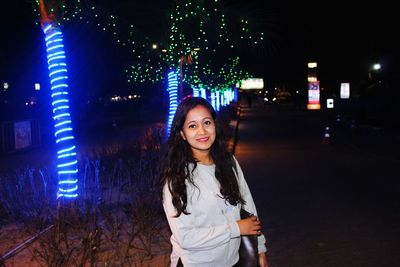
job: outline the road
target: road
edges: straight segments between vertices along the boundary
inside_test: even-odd
[[[398,167],[400,162],[398,151],[399,145],[398,139],[389,139],[384,135],[375,133],[373,128],[367,135],[365,131],[355,133],[344,125],[332,124],[318,111],[301,110],[288,106],[269,106],[264,110],[243,108],[240,122],[236,155],[241,165],[254,197],[267,239],[268,252],[271,267],[299,267],[375,266],[385,267],[400,266],[400,201],[399,197],[400,187]],[[331,144],[323,144],[324,129],[328,124],[331,128]]]

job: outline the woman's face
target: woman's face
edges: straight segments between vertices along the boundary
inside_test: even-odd
[[[204,156],[208,156],[212,145],[216,138],[216,129],[215,122],[209,110],[205,106],[199,105],[189,111],[187,115],[182,129],[180,133],[183,139],[186,140],[191,147],[194,158],[201,161]]]

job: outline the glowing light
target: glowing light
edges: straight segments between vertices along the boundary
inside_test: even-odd
[[[200,96],[205,99],[207,99],[206,93],[206,89],[205,88],[201,88],[200,91]]]
[[[320,105],[320,88],[319,81],[315,81],[317,82],[309,82],[308,99],[307,109],[313,110],[317,110],[321,108]]]
[[[172,122],[178,105],[178,82],[176,73],[174,71],[170,71],[168,74],[168,82],[169,102],[169,113],[167,127],[167,132],[168,136],[169,136],[171,129]]]
[[[193,87],[193,97],[198,97],[199,95],[199,88],[195,87]]]
[[[315,62],[309,62],[308,64],[308,68],[316,68],[317,67],[317,63]]]
[[[218,91],[216,91],[216,111],[219,111],[220,109],[220,92]]]
[[[262,78],[253,78],[249,79],[243,80],[242,79],[240,89],[263,89],[264,87],[264,82]]]
[[[76,153],[71,153],[67,154],[63,154],[58,156],[58,158],[63,158],[67,157],[76,156]]]
[[[216,110],[216,93],[215,92],[211,92],[211,103],[214,109]]]
[[[327,101],[327,108],[332,109],[330,108],[334,108],[334,99],[330,98],[329,98],[325,101]]]
[[[68,81],[67,70],[65,60],[65,54],[63,42],[63,36],[59,27],[54,23],[50,23],[43,27],[48,55],[47,54],[50,83],[51,83],[53,114],[56,142],[58,151],[57,154],[58,183],[59,185],[57,194],[57,198],[64,198],[66,199],[78,197],[78,181],[76,177],[78,171],[76,166],[78,162],[76,158],[76,147],[74,144],[73,128],[71,126],[72,122],[71,120],[69,101],[66,97],[68,94],[67,90],[68,88],[67,79]]]
[[[350,97],[350,83],[341,83],[340,90],[340,98],[343,99],[349,99]]]
[[[374,70],[380,70],[381,69],[381,65],[379,64],[374,64],[373,67]]]

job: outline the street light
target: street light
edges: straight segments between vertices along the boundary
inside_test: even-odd
[[[373,64],[368,74],[368,76],[369,80],[373,80],[374,78],[374,76],[376,76],[378,71],[381,70],[381,64],[377,63],[376,63],[374,64]]]
[[[374,69],[372,70],[380,70],[381,69],[381,65],[378,63],[376,64],[374,64],[372,68]]]

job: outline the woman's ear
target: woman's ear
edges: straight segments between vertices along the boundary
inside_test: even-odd
[[[186,141],[186,138],[184,132],[181,130],[180,132],[182,139]]]

